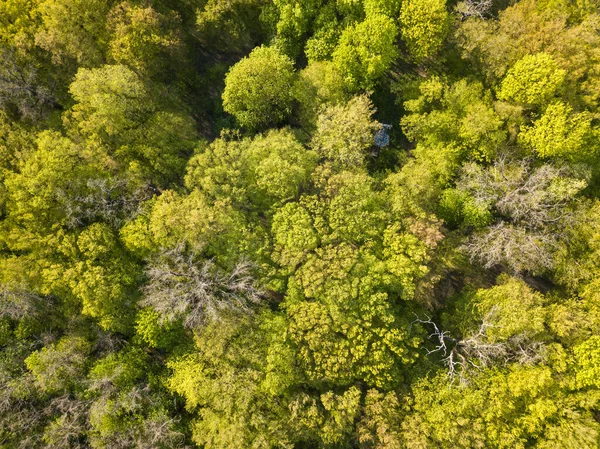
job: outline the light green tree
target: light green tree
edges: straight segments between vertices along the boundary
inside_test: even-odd
[[[591,124],[592,120],[591,114],[587,111],[575,113],[569,105],[559,102],[549,105],[542,116],[529,127],[524,128],[519,137],[526,146],[532,149],[542,158],[559,158],[574,161],[583,161],[590,160],[596,154],[597,148],[594,142],[596,133]]]
[[[446,8],[446,0],[407,0],[402,3],[400,14],[400,21],[403,38],[407,45],[411,55],[415,60],[419,61],[435,57],[439,52],[450,29],[450,16]]]
[[[378,14],[366,18],[365,20],[355,25],[351,25],[342,32],[338,45],[333,54],[333,60],[341,74],[348,90],[354,92],[372,89],[391,66],[396,59],[399,53],[395,42],[398,31],[395,21],[386,16]]]
[[[513,366],[506,370],[492,369],[485,370],[473,380],[473,384],[460,388],[449,388],[443,375],[416,383],[413,387],[414,400],[409,414],[402,425],[404,440],[407,448],[468,448],[477,447],[502,448],[527,447],[529,441],[535,441],[538,447],[591,448],[596,447],[599,429],[591,414],[590,405],[598,402],[596,393],[583,400],[583,395],[568,390],[558,376],[554,376],[551,368],[546,366]]]
[[[401,1],[397,0],[363,0],[363,6],[366,16],[370,16],[378,14],[383,14],[395,19],[399,16]]]
[[[353,98],[344,105],[332,105],[325,108],[319,115],[317,119],[316,130],[312,138],[311,145],[320,156],[332,161],[341,167],[346,168],[360,167],[365,164],[368,149],[373,146],[375,133],[380,129],[381,125],[372,118],[375,111],[371,102],[365,94]]]
[[[280,54],[276,48],[263,46],[254,49],[251,53],[236,64],[229,70],[225,79],[225,89],[223,93],[223,106],[225,110],[235,116],[241,125],[250,129],[257,129],[278,124],[285,120],[291,112],[292,100],[292,89],[295,78],[293,63],[288,57]]]
[[[560,68],[553,57],[546,53],[538,53],[534,55],[528,55],[519,60],[511,67],[503,81],[498,96],[501,100],[513,101],[529,107],[533,107],[546,105],[560,90],[564,82],[566,71]]]

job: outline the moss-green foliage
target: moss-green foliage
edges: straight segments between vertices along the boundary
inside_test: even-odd
[[[144,8],[125,2],[116,6],[109,14],[108,27],[111,31],[112,35],[108,51],[109,58],[118,64],[125,64],[135,70],[151,76],[162,76],[168,68],[167,64],[173,60],[171,56],[181,56],[181,40],[177,30],[179,23],[177,14],[164,15],[149,6]]]
[[[600,100],[600,9],[595,1],[525,0],[514,2],[419,0],[110,0],[0,0],[0,448],[5,449],[233,449],[509,449],[592,449],[600,446],[600,225],[598,127]]]
[[[194,0],[190,0],[186,6],[194,12],[196,24],[195,31],[200,41],[207,44],[215,51],[219,52],[238,51],[252,48],[253,44],[263,33],[263,22],[271,22],[261,16],[270,17],[273,11],[262,10],[265,4],[265,0],[211,0],[204,2],[200,5]]]
[[[106,23],[109,9],[113,3],[112,1],[95,1],[91,3],[82,1],[58,0],[34,1],[37,14],[41,23],[35,35],[36,44],[51,54],[53,62],[60,64],[68,64],[72,58],[80,65],[87,67],[103,62],[105,48],[108,42]]]
[[[274,2],[278,15],[278,20],[276,25],[277,37],[277,45],[282,49],[284,53],[295,57],[299,52],[302,38],[307,32],[311,28],[312,22],[316,18],[323,3],[323,0],[310,0],[306,1],[292,0],[275,0]]]

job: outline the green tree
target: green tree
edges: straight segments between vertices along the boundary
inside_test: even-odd
[[[501,118],[495,109],[490,93],[486,92],[481,84],[461,80],[449,85],[437,77],[419,83],[419,94],[416,98],[405,101],[404,106],[409,113],[401,119],[402,129],[409,139],[423,145],[443,145],[456,147],[461,150],[462,155],[475,159],[491,159],[499,147],[503,145],[508,137]]]
[[[510,69],[502,82],[501,89],[498,94],[498,97],[503,100],[513,101],[530,107],[535,106],[542,106],[546,104],[558,93],[564,82],[566,71],[560,68],[552,57],[546,53],[540,53],[533,55],[529,55],[516,62]]]
[[[415,60],[420,61],[433,58],[438,54],[450,29],[450,16],[446,9],[446,0],[407,0],[402,3],[400,14],[400,20],[403,39],[406,43],[411,55]]]
[[[278,12],[278,20],[276,25],[277,35],[276,45],[286,54],[292,57],[296,57],[300,50],[302,44],[301,39],[309,30],[323,3],[323,0],[306,0],[302,1],[294,0],[273,0]]]
[[[338,11],[334,3],[327,3],[320,8],[318,14],[311,25],[314,31],[311,37],[306,40],[304,51],[310,64],[318,61],[330,60],[337,44],[343,27],[344,19],[339,17]],[[347,23],[352,20],[346,18]]]
[[[530,440],[540,447],[591,448],[596,447],[598,435],[598,424],[593,420],[589,406],[598,400],[595,395],[584,402],[581,394],[571,393],[553,373],[551,368],[546,366],[524,367],[515,366],[505,370],[492,369],[484,371],[473,380],[473,384],[460,388],[448,388],[447,381],[441,376],[419,382],[413,387],[414,399],[412,410],[403,424],[403,434],[406,448],[470,448],[478,446],[494,448],[527,447]]]
[[[250,129],[256,129],[278,124],[285,120],[291,112],[292,101],[293,97],[291,93],[295,77],[293,62],[287,57],[279,53],[275,48],[262,46],[254,49],[249,56],[244,58],[232,67],[227,74],[225,80],[225,89],[223,93],[223,106],[225,110],[235,116],[241,125]]]
[[[276,244],[273,256],[282,266],[284,275],[289,273],[285,305],[289,321],[289,337],[311,382],[346,385],[359,380],[384,389],[394,385],[417,356],[412,349],[419,339],[408,333],[408,323],[404,320],[411,306],[401,305],[394,298],[410,299],[415,291],[415,283],[427,272],[428,249],[401,226],[392,222],[384,196],[375,190],[365,173],[343,172],[323,177],[320,197],[302,197],[297,205],[288,204],[274,216],[272,231]]]
[[[294,86],[294,96],[299,105],[297,115],[302,127],[312,135],[319,115],[323,106],[339,104],[349,98],[344,89],[344,84],[341,75],[331,61],[320,61],[309,64],[306,68],[299,72],[297,80]]]
[[[399,53],[395,43],[398,30],[394,21],[385,15],[374,15],[357,24],[347,27],[341,34],[338,45],[333,54],[333,60],[341,74],[348,90],[354,92],[372,89],[376,84],[389,69],[398,56]]]
[[[196,341],[197,351],[168,362],[173,374],[168,381],[168,387],[185,398],[187,409],[198,414],[192,425],[193,441],[199,445],[209,445],[216,448],[240,447],[256,445],[263,447],[272,447],[283,444],[292,444],[289,425],[290,411],[277,397],[271,397],[262,386],[265,378],[264,367],[266,352],[266,334],[249,319],[238,321],[230,319],[207,327],[198,334]]]
[[[375,133],[380,129],[381,125],[371,118],[375,112],[372,104],[366,95],[353,97],[347,104],[338,106],[334,105],[325,108],[319,115],[317,121],[317,128],[312,138],[311,145],[317,151],[320,156],[330,160],[344,168],[350,168],[363,166],[366,159],[366,150],[373,146]]]
[[[185,179],[189,189],[198,188],[214,199],[229,198],[233,205],[241,209],[250,209],[265,210],[272,206],[298,197],[299,193],[309,185],[310,177],[318,159],[314,152],[306,149],[297,141],[293,133],[288,129],[270,131],[262,135],[258,135],[252,139],[245,139],[238,141],[215,140],[205,151],[193,157],[188,163],[188,173]]]
[[[559,158],[574,161],[584,161],[591,160],[596,153],[597,149],[594,140],[596,133],[591,124],[592,120],[591,114],[587,111],[575,113],[571,107],[561,102],[549,104],[542,116],[530,127],[526,127],[519,136],[526,147],[533,149],[541,158]]]
[[[165,185],[178,179],[182,174],[187,157],[191,154],[196,133],[192,120],[184,113],[173,111],[171,107],[163,107],[164,95],[157,86],[146,85],[142,79],[132,70],[122,65],[108,65],[95,69],[80,69],[70,87],[70,91],[77,103],[62,117],[66,125],[72,133],[81,135],[91,141],[98,141],[109,148],[113,156],[129,171],[132,178],[147,179],[159,185]]]
[[[91,348],[88,342],[84,339],[80,337],[64,337],[59,342],[54,345],[42,348],[41,350],[34,352],[24,361],[27,367],[32,373],[35,379],[36,384],[42,391],[50,393],[65,391],[72,387],[82,379],[86,363],[86,357]]]
[[[383,14],[388,16],[394,18],[398,17],[400,10],[401,1],[397,0],[363,0],[363,6],[366,16],[370,16],[378,14]]]

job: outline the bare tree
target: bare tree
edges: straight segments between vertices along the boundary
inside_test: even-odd
[[[554,265],[553,252],[557,247],[558,242],[555,234],[540,232],[528,231],[520,227],[501,222],[490,227],[486,231],[474,234],[462,248],[468,252],[472,259],[477,260],[487,269],[497,265],[505,264],[516,272],[544,270],[550,270]]]
[[[0,65],[0,107],[5,109],[11,105],[17,108],[18,112],[24,117],[31,120],[36,120],[42,117],[47,111],[53,107],[56,101],[50,89],[39,82],[37,70],[32,64],[24,63],[19,60],[14,50],[6,48],[0,48],[0,60],[3,62]]]
[[[496,217],[496,223],[482,231],[475,233],[463,247],[473,260],[478,260],[487,268],[500,264],[504,264],[516,272],[529,271],[536,272],[551,269],[553,265],[553,254],[560,242],[568,237],[568,227],[576,221],[579,204],[575,195],[587,186],[584,173],[577,173],[573,168],[553,166],[548,163],[534,168],[530,160],[511,161],[506,158],[500,158],[490,167],[485,167],[475,164],[466,164],[456,186],[459,191],[466,192],[475,203],[482,208],[492,210]]]
[[[13,442],[11,446],[20,449],[29,449],[39,447],[41,436],[38,431],[44,419],[44,415],[37,407],[35,389],[32,376],[26,375],[10,374],[6,371],[0,369],[0,447]]]
[[[463,18],[474,17],[478,18],[483,19],[490,15],[493,4],[493,0],[466,0],[459,3],[456,8]]]
[[[6,317],[14,320],[18,320],[39,313],[53,303],[53,298],[40,296],[24,289],[20,289],[10,288],[4,285],[0,285],[0,317]]]
[[[132,192],[128,192],[128,180],[121,178],[104,178],[87,179],[85,186],[68,192],[61,190],[56,191],[57,198],[63,206],[67,220],[67,226],[74,228],[79,227],[88,222],[99,219],[118,228],[126,220],[133,217],[138,213],[141,204],[155,193],[150,186],[143,186],[136,189]]]
[[[157,412],[151,412],[156,410],[157,398],[153,395],[149,384],[138,385],[123,393],[111,398],[113,411],[118,410],[125,415],[135,415],[144,417],[135,424],[130,424],[119,429],[114,429],[108,433],[93,435],[94,447],[112,449],[187,449],[188,447],[185,443],[185,435],[176,429],[177,419],[168,416],[164,410]],[[110,397],[105,394],[93,404],[91,413],[101,415],[106,413],[106,402]]]
[[[542,342],[535,341],[522,334],[513,336],[505,341],[494,341],[489,338],[487,332],[491,327],[498,327],[493,322],[493,317],[497,312],[497,308],[493,308],[482,321],[478,329],[473,335],[460,339],[451,337],[449,333],[439,328],[437,324],[428,316],[424,320],[418,317],[413,323],[418,323],[429,326],[432,330],[430,337],[437,343],[433,349],[427,350],[427,355],[437,353],[442,355],[442,361],[447,368],[448,376],[452,382],[458,379],[459,383],[464,384],[468,382],[468,372],[472,369],[478,370],[495,365],[505,365],[514,362],[524,365],[530,365],[541,361],[544,346]]]
[[[85,435],[89,431],[88,414],[89,408],[91,401],[76,398],[69,394],[65,394],[51,400],[45,410],[45,415],[53,419],[51,423],[44,428],[44,435],[45,447],[49,449],[84,449],[89,447],[86,440]]]
[[[263,292],[256,287],[254,279],[250,274],[251,265],[243,261],[237,264],[233,271],[228,273],[219,268],[210,260],[197,261],[194,252],[185,253],[182,247],[166,251],[151,262],[146,271],[149,281],[143,290],[144,296],[141,305],[153,307],[165,321],[172,321],[182,318],[185,326],[189,328],[195,328],[202,325],[207,320],[218,320],[221,314],[226,311],[249,314],[253,311],[251,305],[262,302]]]
[[[498,159],[491,167],[485,168],[475,164],[465,164],[462,175],[457,184],[458,189],[469,193],[479,205],[491,205],[504,220],[530,228],[538,228],[555,224],[565,225],[571,223],[576,215],[573,206],[573,197],[587,185],[586,181],[570,167],[559,167],[547,164],[534,168],[530,160],[511,161],[504,157]]]

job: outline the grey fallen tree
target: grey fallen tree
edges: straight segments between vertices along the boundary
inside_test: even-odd
[[[253,313],[253,306],[263,301],[263,293],[256,285],[251,273],[251,264],[242,260],[229,273],[218,267],[210,260],[199,260],[193,251],[187,252],[180,246],[164,252],[149,263],[146,272],[149,281],[143,289],[143,298],[140,305],[152,307],[160,316],[163,321],[170,322],[181,319],[185,327],[191,329],[198,328],[208,321],[219,320],[223,313],[228,312],[247,314]]]
[[[417,317],[413,324],[418,323],[429,327],[433,330],[428,336],[436,342],[436,347],[427,350],[427,354],[440,354],[447,370],[447,374],[453,384],[457,379],[460,384],[467,384],[469,380],[469,372],[473,370],[481,370],[487,367],[498,365],[504,366],[514,362],[523,365],[531,365],[543,360],[544,343],[533,340],[523,334],[514,335],[505,341],[491,341],[487,335],[487,330],[498,326],[492,323],[493,317],[497,310],[493,309],[484,317],[477,331],[472,335],[462,338],[453,338],[448,331],[443,330],[427,315],[425,320]]]

